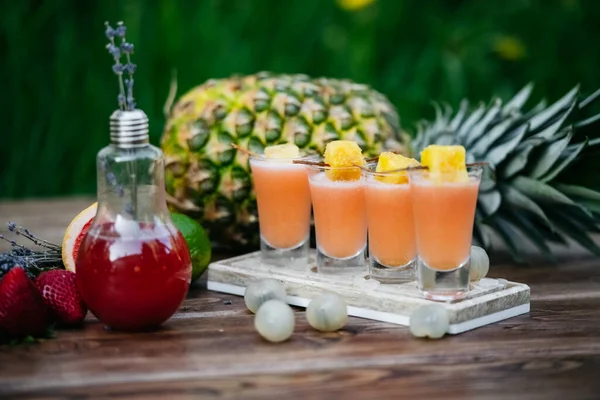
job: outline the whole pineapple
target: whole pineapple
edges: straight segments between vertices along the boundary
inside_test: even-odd
[[[594,188],[573,184],[572,177],[564,172],[594,146],[600,145],[600,139],[588,139],[581,134],[580,129],[600,119],[600,115],[581,120],[584,110],[600,96],[600,90],[585,99],[580,99],[578,87],[572,90],[547,108],[543,102],[527,111],[522,110],[531,93],[532,85],[528,85],[504,105],[498,98],[489,106],[481,105],[470,113],[468,101],[463,101],[455,115],[448,106],[444,111],[437,107],[435,120],[421,122],[411,148],[417,154],[429,144],[459,144],[465,147],[471,161],[488,161],[490,167],[482,180],[478,203],[474,236],[485,247],[490,247],[490,229],[501,237],[518,261],[521,257],[523,238],[529,241],[549,258],[553,258],[548,243],[568,244],[567,238],[575,241],[596,255],[600,256],[600,248],[590,237],[589,232],[600,232],[600,179]]]
[[[398,141],[399,121],[396,111],[383,95],[366,86],[348,81],[322,78],[312,79],[304,75],[273,75],[266,72],[254,75],[209,81],[183,95],[171,111],[162,139],[162,147],[166,156],[166,187],[172,207],[197,219],[209,230],[211,238],[217,245],[241,249],[255,246],[258,242],[257,214],[247,154],[233,149],[232,143],[261,154],[265,146],[280,143],[294,143],[302,149],[323,152],[327,142],[338,139],[356,140],[366,155],[376,155],[384,148],[403,149]]]

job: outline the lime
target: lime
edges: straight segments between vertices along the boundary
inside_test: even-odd
[[[180,231],[188,246],[191,255],[192,267],[192,283],[202,275],[209,265],[211,257],[211,244],[207,234],[199,223],[185,215],[177,213],[172,213],[171,218],[176,227]]]

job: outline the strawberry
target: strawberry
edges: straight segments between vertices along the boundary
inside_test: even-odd
[[[50,321],[50,313],[46,306],[42,297],[34,284],[27,276],[24,269],[20,267],[13,267],[3,278],[0,282],[0,331],[19,338],[25,337],[29,335],[34,336],[42,336],[45,332],[46,326]]]
[[[47,306],[56,317],[58,322],[65,325],[73,325],[82,322],[85,317],[87,312],[87,308],[77,288],[76,281],[76,276],[74,272],[63,270],[50,270],[39,275],[35,282]]]

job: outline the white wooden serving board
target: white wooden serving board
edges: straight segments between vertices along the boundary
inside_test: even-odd
[[[362,274],[333,275],[316,273],[314,249],[310,251],[309,266],[289,266],[283,267],[262,265],[259,251],[232,258],[211,263],[208,270],[208,290],[243,296],[247,284],[253,281],[272,277],[282,282],[288,294],[287,301],[290,305],[306,307],[312,298],[325,291],[336,292],[347,301],[349,315],[364,318],[408,326],[411,312],[422,305],[435,303],[444,306],[448,311],[450,318],[449,334],[457,334],[529,312],[530,308],[530,290],[527,285],[499,279],[484,278],[480,282],[471,285],[471,289],[464,299],[450,303],[433,302],[424,298],[417,289],[416,282],[401,284],[381,284],[377,281],[369,279],[367,270]]]

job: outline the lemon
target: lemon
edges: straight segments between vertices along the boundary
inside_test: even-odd
[[[207,234],[199,223],[185,215],[177,213],[172,213],[171,218],[176,227],[180,231],[188,246],[190,252],[192,264],[192,282],[198,279],[205,271],[210,263],[211,255],[211,244]]]

